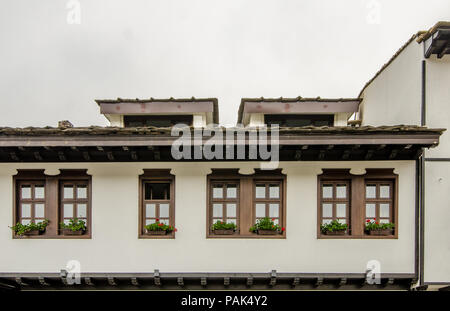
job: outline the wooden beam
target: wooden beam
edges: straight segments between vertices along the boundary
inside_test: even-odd
[[[138,160],[137,152],[135,151],[131,151],[131,156],[132,160],[136,160],[134,161]]]
[[[154,151],[154,159],[158,161],[159,159],[160,161],[160,151]]]
[[[318,277],[316,282],[315,285],[317,287],[322,285],[323,283],[323,277]]]
[[[366,154],[365,156],[365,160],[367,160],[371,159],[374,153],[374,150],[373,149],[369,149]]]
[[[81,154],[83,154],[83,158],[87,161],[91,160],[90,159],[90,157],[89,152],[85,151]]]
[[[18,285],[23,286],[27,286],[27,284],[23,282],[21,277],[16,277],[15,280]]]
[[[377,149],[378,150],[384,149],[386,146],[386,144],[382,144],[378,146]]]
[[[65,155],[63,151],[59,151],[58,154],[58,158],[59,156],[60,161],[66,161],[66,159]]]
[[[110,161],[114,161],[114,156],[112,152],[113,151],[107,151],[107,156]]]
[[[153,281],[154,279],[154,284],[157,286],[161,286],[161,282],[159,270],[157,269],[155,269],[154,272]]]
[[[38,277],[38,278],[40,285],[45,286],[49,286],[50,284],[46,282],[45,278],[41,276]]]
[[[325,150],[320,150],[318,158],[319,160],[323,160],[325,156]]]
[[[309,146],[307,145],[303,145],[301,149],[303,150],[307,150]]]
[[[342,157],[343,160],[349,159],[350,154],[350,150],[348,149],[346,149],[343,154]]]
[[[294,157],[296,161],[297,160],[301,160],[302,155],[302,151],[300,150],[296,150],[295,153]]]
[[[392,151],[391,149],[391,152],[389,156],[389,159],[393,159],[397,156],[398,152],[398,151],[397,149],[393,149]]]
[[[126,146],[122,146],[122,148],[123,150],[128,152],[129,150],[130,149]]]
[[[37,161],[42,161],[43,159],[39,152],[40,151],[36,151],[35,153],[34,151],[34,156]]]
[[[139,286],[139,283],[136,277],[131,277],[131,284],[134,286]]]
[[[79,151],[77,147],[75,146],[71,146],[70,148],[74,151]]]
[[[20,161],[19,157],[17,156],[15,152],[10,152],[10,156],[13,161]]]
[[[94,286],[94,283],[93,283],[91,278],[89,277],[85,277],[85,281],[86,285],[90,286]]]
[[[205,277],[201,277],[201,283],[200,281],[201,285],[202,286],[207,286],[207,278]]]
[[[270,284],[271,286],[275,286],[277,281],[277,275],[276,270],[272,270],[271,273],[270,280]]]
[[[104,148],[100,146],[97,146],[97,150],[103,152],[104,152]]]
[[[184,279],[183,277],[179,277],[178,276],[177,281],[178,286],[183,287],[184,285]]]
[[[295,277],[293,281],[292,286],[294,286],[294,287],[300,284],[300,278],[299,277]]]
[[[224,277],[224,286],[229,286],[230,284],[230,277]]]
[[[347,284],[347,278],[343,277],[344,278],[341,278],[339,282],[339,286],[342,286]]]
[[[23,152],[26,151],[25,147],[21,146],[19,146],[18,149]]]
[[[117,286],[117,284],[114,277],[108,277],[107,280],[108,280],[108,284],[111,286]]]
[[[250,287],[253,285],[253,277],[247,277],[247,280],[246,285]]]

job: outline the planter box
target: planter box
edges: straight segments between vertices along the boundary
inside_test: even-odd
[[[330,235],[339,236],[346,235],[347,230],[338,230],[336,231],[326,231],[322,233],[326,235]]]
[[[276,230],[258,230],[257,234],[260,235],[274,235],[278,234],[278,231]]]
[[[217,229],[212,231],[215,235],[230,235],[234,234],[234,229]]]
[[[85,232],[85,230],[80,230],[74,231],[70,229],[64,228],[63,231],[63,235],[83,235]]]
[[[369,235],[380,236],[386,236],[394,234],[392,229],[381,229],[379,230],[370,230],[368,231]]]
[[[148,231],[147,229],[146,234],[147,235],[166,235],[167,233],[166,231],[162,230],[152,231]]]
[[[23,234],[26,236],[34,236],[42,234],[40,233],[45,231],[42,231],[41,231],[37,229],[33,229],[35,230],[28,231]]]

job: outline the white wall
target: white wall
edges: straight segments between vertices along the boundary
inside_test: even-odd
[[[279,165],[287,175],[287,239],[206,239],[206,176],[211,168],[230,167],[248,171],[259,167],[257,163],[139,163],[53,164],[0,164],[0,244],[3,250],[0,259],[0,272],[57,272],[64,268],[68,260],[76,259],[81,262],[83,272],[151,272],[155,269],[165,272],[265,272],[275,269],[281,272],[332,272],[363,273],[368,260],[379,259],[383,273],[414,273],[414,183],[415,165],[413,161],[381,162],[283,162]],[[399,239],[375,239],[355,240],[317,239],[317,176],[323,168],[339,168],[352,168],[355,173],[362,174],[364,168],[377,167],[394,168],[399,175]],[[59,168],[87,168],[92,177],[92,240],[12,239],[9,227],[12,223],[12,177],[18,168],[44,168],[50,171]],[[176,226],[178,230],[175,240],[138,239],[138,175],[142,173],[142,168],[159,168],[171,167],[176,177]]]

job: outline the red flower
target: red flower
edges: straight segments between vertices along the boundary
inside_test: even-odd
[[[157,223],[159,220],[157,217],[156,219]]]
[[[285,231],[285,228],[284,227],[280,230]]]
[[[374,222],[378,225],[380,223],[378,222]]]
[[[163,226],[163,224],[161,223],[159,223],[158,226]]]
[[[375,220],[376,220],[376,218],[372,218]]]
[[[174,231],[177,232],[177,229],[175,227]]]
[[[369,219],[365,222],[369,223],[371,221]]]
[[[272,221],[275,221],[275,218],[272,218]]]

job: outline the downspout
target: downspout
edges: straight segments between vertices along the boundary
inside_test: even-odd
[[[425,236],[424,228],[425,220],[425,171],[424,154],[424,150],[422,149],[421,155],[418,161],[420,161],[419,177],[420,181],[419,194],[420,201],[419,214],[419,247],[420,251],[419,258],[419,279],[421,288],[424,284],[424,268]],[[426,62],[424,59],[422,62],[422,89],[421,112],[421,126],[426,126]]]

